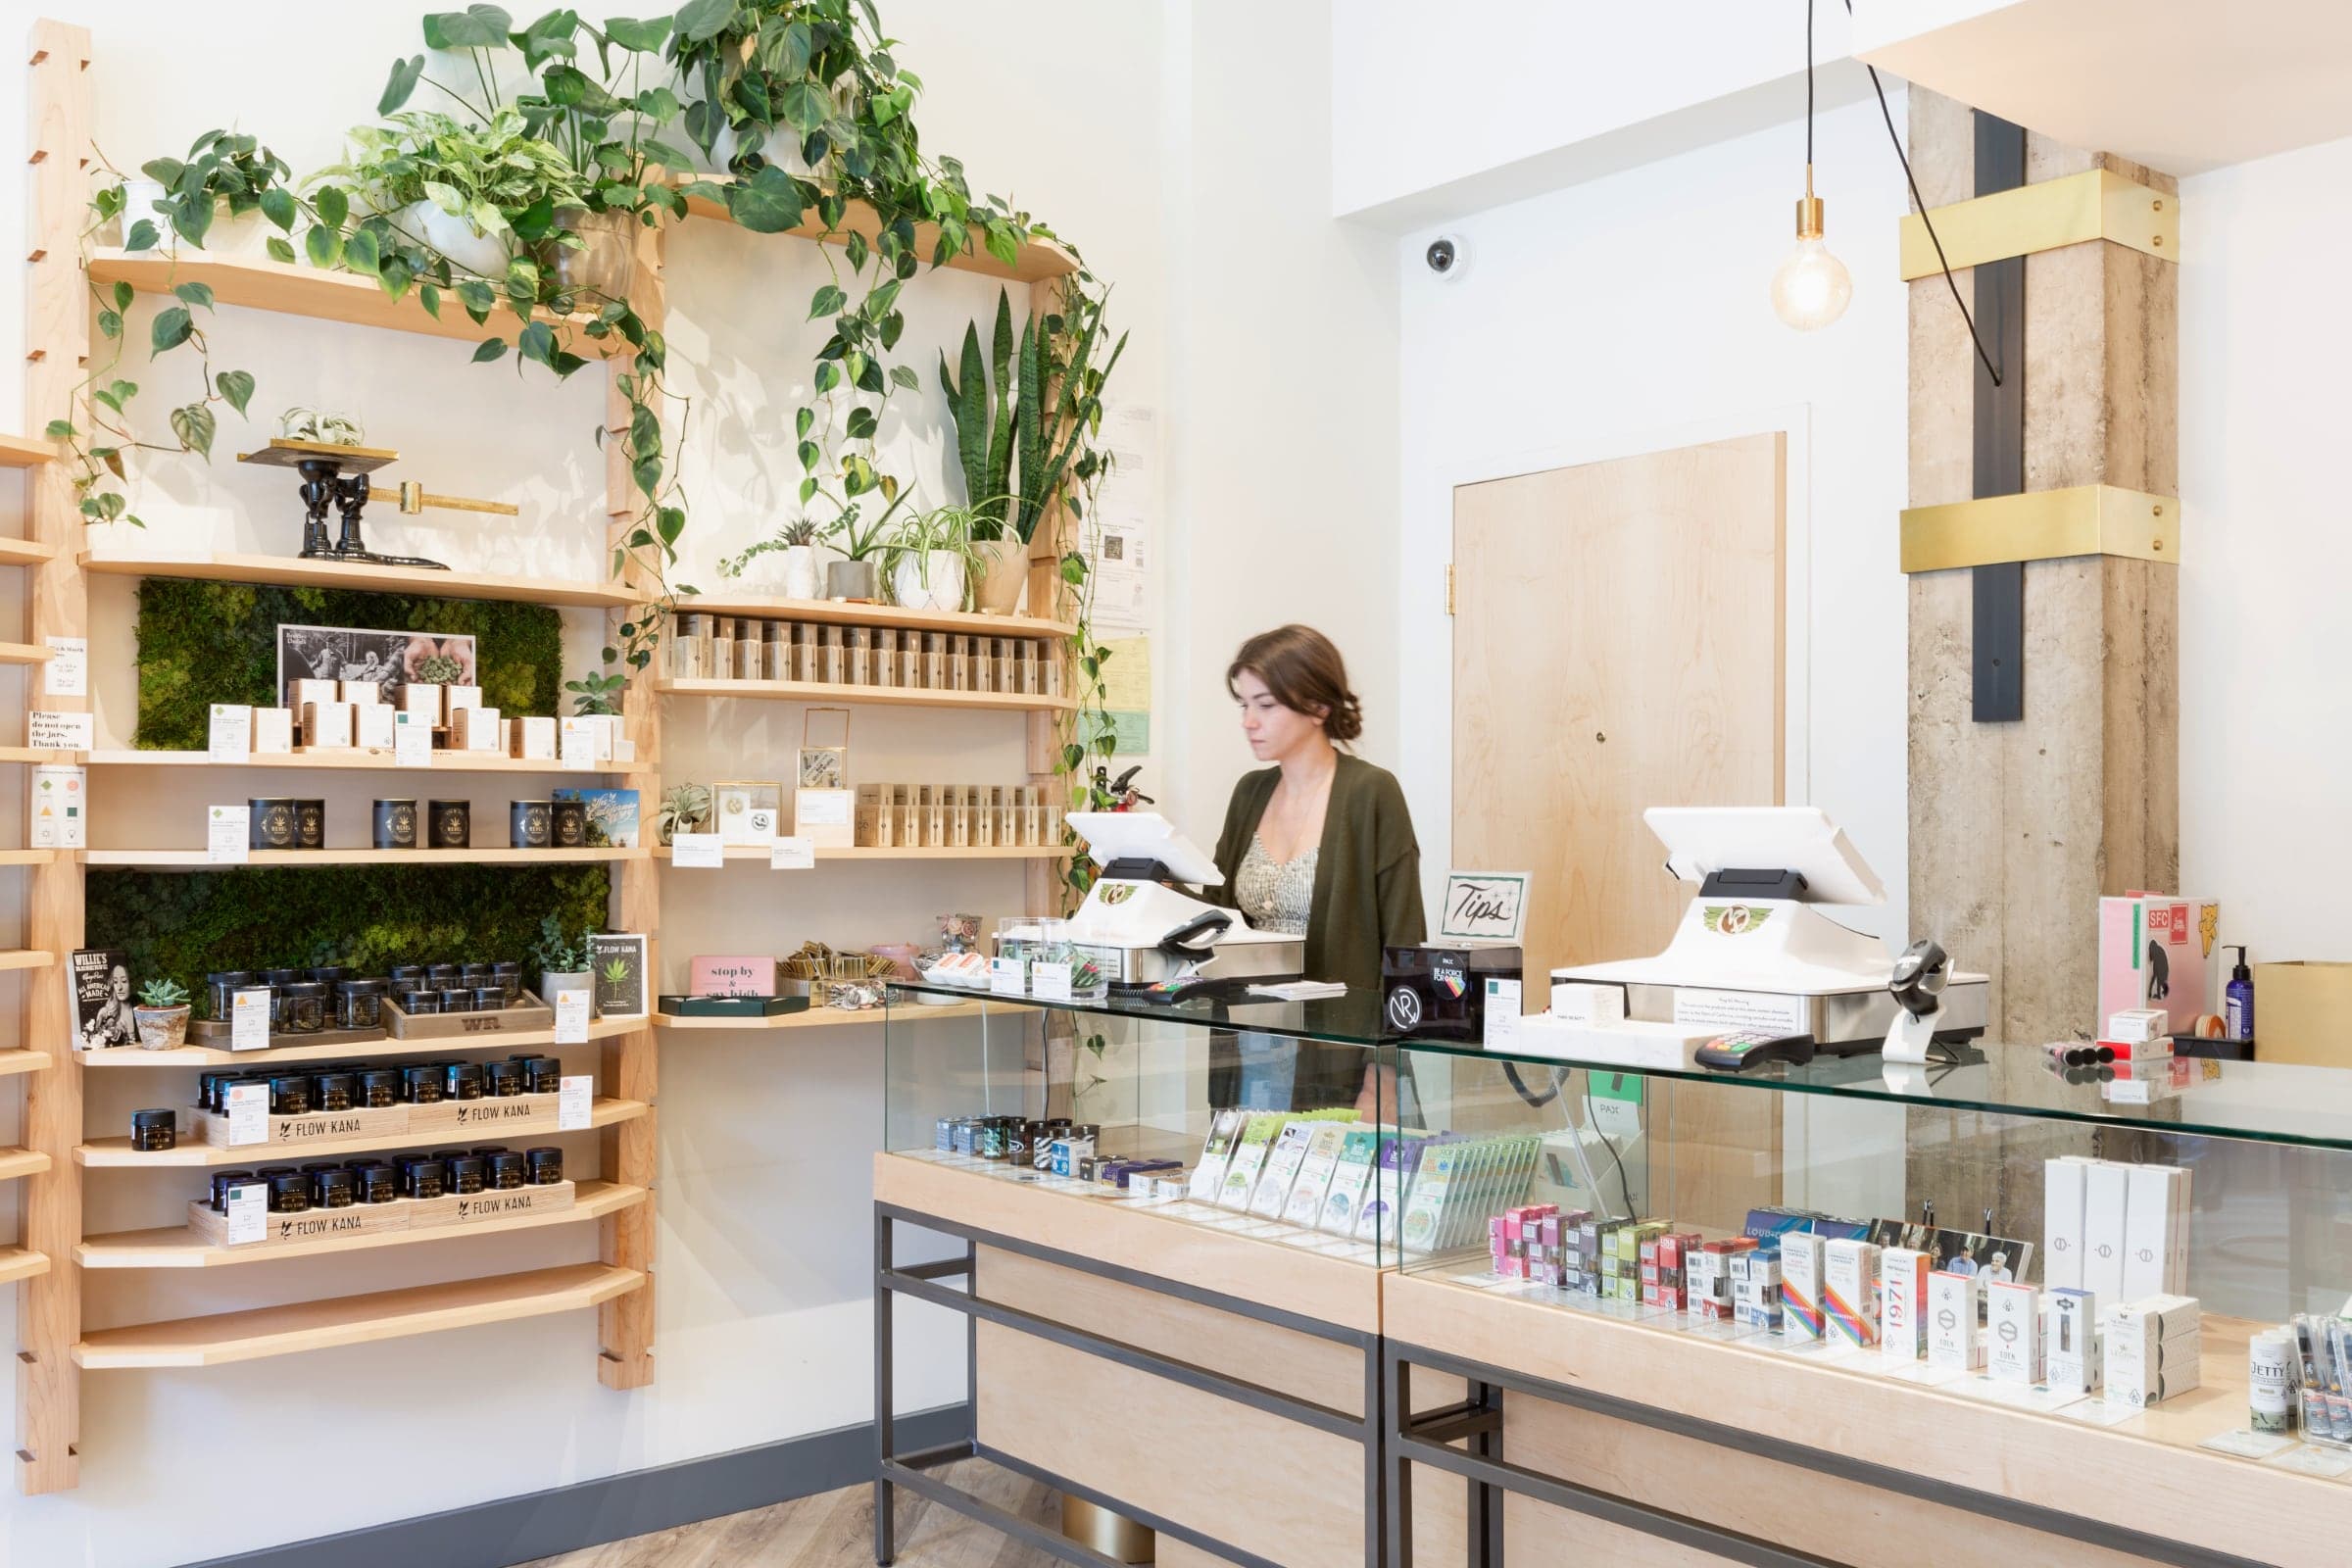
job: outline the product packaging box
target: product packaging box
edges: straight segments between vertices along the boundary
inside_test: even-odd
[[[512,756],[522,760],[554,761],[558,755],[558,730],[556,717],[526,714],[515,719],[513,731],[514,744]]]
[[[1757,1249],[1734,1253],[1731,1258],[1734,1317],[1738,1322],[1779,1332],[1785,1325],[1785,1309],[1781,1295],[1781,1275],[1779,1254]]]
[[[307,703],[302,708],[304,746],[314,749],[350,749],[355,743],[355,716],[351,705],[336,701]]]
[[[1980,1322],[1984,1297],[1984,1283],[1981,1275],[1935,1271],[1928,1278],[1927,1358],[1931,1366],[1943,1370],[1974,1372],[1984,1370],[1985,1355]]]
[[[1825,1320],[1822,1307],[1824,1275],[1824,1239],[1809,1232],[1788,1231],[1781,1235],[1782,1292],[1785,1314],[1784,1330],[1790,1336],[1818,1340],[1824,1336]]]
[[[1550,1008],[1554,1017],[1567,1021],[1588,1024],[1612,1025],[1625,1022],[1625,994],[1620,986],[1568,981],[1555,977],[1550,986]]]
[[[454,723],[459,710],[482,707],[482,688],[478,685],[466,685],[451,684],[443,687],[447,722]]]
[[[471,752],[497,752],[500,741],[500,714],[497,710],[473,706],[454,710],[450,717],[451,742],[454,749]]]
[[[291,681],[286,706],[298,713],[314,704],[329,704],[341,701],[340,684],[337,680],[303,677]]]
[[[2352,1015],[2352,962],[2290,961],[2254,963],[2260,1060],[2308,1065],[2352,1066],[2352,1033],[2345,1029],[2345,1020]]]
[[[291,750],[294,731],[294,711],[288,708],[258,708],[253,709],[252,731],[252,751],[255,756],[287,754]]]
[[[2084,1175],[2083,1261],[2080,1287],[2109,1301],[2125,1301],[2124,1270],[2130,1167],[2107,1160],[2088,1163]]]
[[[388,751],[395,745],[395,710],[380,703],[367,703],[353,708],[355,743],[359,748]]]
[[[2168,1016],[2171,1033],[2196,1034],[2199,1017],[2218,1011],[2218,902],[2145,893],[2100,900],[2097,1020],[2127,1011],[2159,1010]]]
[[[1928,1334],[1928,1279],[1932,1259],[1927,1252],[1904,1248],[1888,1248],[1882,1250],[1880,1272],[1881,1352],[1904,1360],[1917,1360],[1925,1353]]]
[[[1834,1238],[1825,1245],[1823,1266],[1823,1308],[1834,1335],[1848,1344],[1863,1347],[1876,1346],[1881,1333],[1877,1298],[1878,1247],[1866,1241]]]
[[[2034,1286],[1995,1281],[1987,1287],[1987,1354],[1989,1374],[1999,1381],[2037,1386],[2044,1378],[2044,1345],[2039,1317],[2040,1292]]]
[[[377,705],[382,701],[378,681],[343,679],[336,682],[336,700],[358,706]]]
[[[2170,1013],[2158,1008],[2130,1008],[2111,1014],[2108,1019],[2103,1039],[2126,1043],[2139,1043],[2170,1042]]]
[[[2081,1288],[2083,1278],[2084,1183],[2089,1160],[2077,1155],[2045,1160],[2044,1284],[2051,1288]]]
[[[2051,1388],[2085,1394],[2097,1392],[2101,1384],[2098,1300],[2091,1292],[2059,1288],[2050,1292],[2045,1355],[2046,1380]]]
[[[2175,1185],[2185,1174],[2180,1167],[2160,1164],[2139,1164],[2126,1167],[2127,1183],[2126,1232],[2121,1296],[2105,1298],[2136,1301],[2165,1294],[2171,1285],[2175,1247],[2173,1230],[2180,1205],[2176,1201]]]
[[[421,717],[434,727],[440,727],[445,721],[445,686],[436,683],[411,682],[402,688],[400,696],[402,710],[412,715]]]

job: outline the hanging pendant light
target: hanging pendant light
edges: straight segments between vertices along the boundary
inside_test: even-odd
[[[1805,195],[1797,202],[1796,220],[1797,247],[1775,272],[1771,289],[1773,308],[1783,322],[1795,330],[1815,330],[1837,321],[1851,300],[1852,286],[1846,268],[1828,250],[1824,236],[1824,205],[1813,189],[1814,59],[1813,54],[1813,0],[1807,0],[1806,54],[1806,82],[1807,88]]]

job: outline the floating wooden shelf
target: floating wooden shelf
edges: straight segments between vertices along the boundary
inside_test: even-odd
[[[74,765],[85,760],[85,755],[79,752],[44,750],[25,747],[0,747],[0,761],[51,765]]]
[[[648,1277],[640,1270],[600,1263],[582,1264],[86,1333],[72,1353],[76,1364],[88,1370],[208,1366],[518,1319],[595,1306],[640,1288]]]
[[[6,1284],[45,1274],[50,1266],[50,1259],[43,1253],[21,1247],[5,1246],[0,1248],[0,1284]]]
[[[642,849],[517,849],[506,847],[482,847],[461,850],[380,850],[353,847],[309,851],[251,851],[244,865],[254,867],[399,864],[554,864],[614,862],[645,858],[648,852]],[[135,867],[151,869],[236,869],[237,863],[209,861],[206,850],[143,849],[87,850],[83,862],[92,867]]]
[[[198,281],[212,288],[217,303],[308,318],[476,342],[498,333],[512,339],[518,319],[502,306],[482,324],[474,323],[452,293],[444,290],[438,318],[426,311],[415,286],[397,300],[387,295],[374,278],[297,264],[282,264],[264,258],[236,258],[192,251],[179,254],[100,249],[89,258],[88,276],[95,283],[126,281],[142,292],[167,293],[179,284]],[[571,320],[582,325],[591,318],[577,316]]]
[[[21,1049],[0,1049],[0,1077],[46,1069],[52,1064],[52,1057],[48,1052]]]
[[[945,847],[937,848],[860,847],[818,847],[812,852],[817,860],[1018,860],[1065,858],[1078,852],[1073,848],[1062,846],[1018,846],[1010,847]],[[766,864],[771,857],[766,846],[728,846],[722,851],[725,861]],[[674,858],[670,846],[660,846],[650,852],[657,859],[667,861]]]
[[[226,1148],[208,1145],[191,1139],[167,1152],[132,1151],[128,1137],[96,1140],[75,1147],[75,1162],[91,1168],[175,1168],[234,1165],[279,1157],[322,1158],[344,1153],[463,1140],[463,1135],[451,1129],[411,1131],[344,1140],[312,1142],[278,1151],[275,1146],[256,1145]],[[590,1126],[595,1129],[638,1118],[649,1109],[643,1102],[599,1097],[592,1104]],[[529,1136],[554,1133],[554,1129],[541,1128]]]
[[[0,1149],[0,1181],[17,1179],[44,1172],[53,1167],[49,1154],[18,1147]]]
[[[55,961],[55,954],[37,950],[0,950],[0,971],[37,969],[51,966]]]
[[[585,780],[654,771],[654,764],[638,761],[574,771],[552,761],[519,760],[496,754],[436,749],[430,769],[398,767],[389,749],[351,749],[254,756],[241,762],[215,762],[207,752],[123,749],[102,749],[86,754],[86,763],[97,766],[204,766],[270,769],[465,773],[567,774]],[[71,760],[75,754],[45,754]]]
[[[807,1011],[762,1018],[729,1018],[656,1014],[655,1025],[663,1030],[718,1030],[759,1031],[878,1025],[884,1022],[889,1009],[879,1008],[850,1011],[827,1007],[812,1007]],[[936,1006],[903,1006],[897,1009],[903,1024],[964,1019],[1025,1006],[1021,1002],[1005,999],[987,1004],[961,1002]]]
[[[671,696],[795,701],[841,706],[887,706],[996,710],[1050,711],[1075,709],[1075,699],[1018,694],[868,686],[817,682],[677,678],[656,681],[657,692]]]
[[[952,270],[965,270],[1030,284],[1077,272],[1081,264],[1071,252],[1053,239],[1038,236],[1025,244],[1009,267],[984,250],[965,250],[945,265]],[[840,226],[828,232],[812,211],[800,226],[783,232],[801,238],[845,245],[853,231],[863,235],[870,245],[881,232],[880,218],[867,202],[851,201]],[[697,193],[686,198],[689,216],[732,220],[724,203]],[[915,226],[914,254],[927,267],[939,238],[938,226],[924,221]],[[734,181],[728,174],[679,175],[678,184],[701,178],[723,187]]]
[[[1056,639],[1074,635],[1074,624],[1023,615],[1004,615],[962,612],[914,611],[891,606],[825,600],[807,600],[761,595],[707,594],[678,598],[677,611],[825,624],[968,633],[998,636]]]
[[[9,849],[0,851],[0,867],[48,865],[54,861],[58,852],[45,849]]]
[[[82,568],[93,573],[426,595],[447,598],[532,603],[553,606],[618,608],[635,602],[629,594],[606,585],[547,578],[366,564],[350,564],[286,556],[224,554],[177,558],[140,556],[111,550],[80,552]]]
[[[46,564],[56,558],[57,550],[52,546],[30,540],[9,537],[0,537],[0,565],[34,565]]]
[[[644,1188],[594,1180],[578,1182],[572,1207],[470,1224],[444,1225],[272,1245],[216,1246],[186,1226],[103,1235],[83,1241],[75,1248],[75,1259],[82,1267],[97,1269],[188,1269],[269,1261],[541,1228],[572,1222],[596,1220],[645,1200],[651,1194]]]
[[[385,1039],[360,1044],[281,1045],[246,1052],[191,1045],[170,1050],[149,1051],[130,1046],[84,1053],[80,1058],[84,1067],[105,1069],[235,1066],[263,1066],[318,1060],[336,1061],[448,1054],[488,1050],[509,1051],[556,1046],[553,1030],[414,1039]],[[592,1020],[587,1031],[591,1041],[634,1032],[648,1026],[645,1018]]]
[[[60,450],[55,442],[44,439],[23,437],[0,433],[0,467],[27,468],[40,466],[54,460]]]
[[[0,663],[11,664],[30,664],[45,663],[52,656],[47,648],[30,644],[5,642],[0,644]]]

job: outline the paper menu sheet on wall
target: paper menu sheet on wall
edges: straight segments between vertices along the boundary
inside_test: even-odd
[[[88,795],[85,770],[77,765],[39,765],[30,771],[30,814],[28,847],[39,849],[78,849],[87,847]]]
[[[26,747],[34,750],[86,751],[94,748],[94,715],[87,712],[59,712],[34,710],[27,713]]]
[[[52,696],[86,696],[88,641],[84,638],[50,637],[44,640],[50,656],[44,666],[43,693]]]
[[[1104,412],[1100,445],[1109,456],[1111,466],[1094,509],[1094,520],[1086,545],[1094,565],[1092,622],[1100,629],[1141,631],[1150,625],[1149,580],[1152,512],[1159,482],[1159,427],[1155,409],[1115,404]]]

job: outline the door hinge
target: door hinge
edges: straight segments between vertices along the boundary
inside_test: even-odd
[[[1455,568],[1453,564],[1447,563],[1446,569],[1446,613],[1450,616],[1455,614]]]

